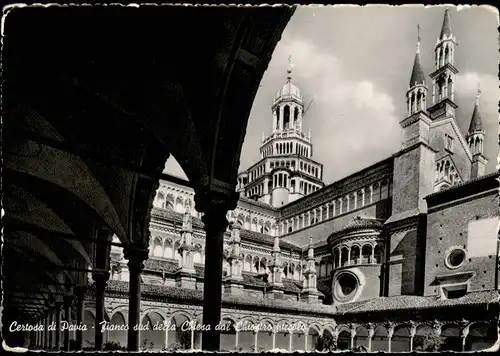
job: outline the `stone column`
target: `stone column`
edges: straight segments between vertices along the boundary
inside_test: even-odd
[[[147,243],[136,243],[125,248],[124,253],[124,257],[128,260],[129,276],[129,300],[128,337],[128,343],[127,347],[128,351],[139,351],[139,329],[140,321],[141,285],[141,273],[144,268],[143,262],[148,259],[149,252],[147,247]]]
[[[377,246],[372,246],[371,253],[371,264],[375,264],[376,260],[375,262],[375,247]]]
[[[291,331],[289,334],[289,352],[292,352],[292,340],[293,334]]]
[[[374,335],[374,326],[372,325],[370,325],[368,329],[368,352],[372,352],[372,339]]]
[[[42,345],[43,349],[48,349],[49,341],[48,343],[49,338],[49,334],[48,329],[49,321],[47,316],[46,315],[43,321],[44,328],[43,329],[43,343]]]
[[[388,335],[388,351],[390,354],[391,350],[391,347],[392,339],[394,332],[394,326],[391,325],[387,327]]]
[[[410,345],[410,352],[413,352],[413,346],[414,338],[416,334],[416,325],[412,325],[410,329],[410,341],[409,339]]]
[[[462,344],[462,352],[466,351],[465,350],[467,337],[469,333],[469,326],[465,326],[462,330],[461,332]]]
[[[109,277],[109,273],[103,272],[95,272],[91,275],[95,286],[95,309],[96,313],[95,320],[95,350],[102,351],[104,346],[104,342],[103,338],[104,334],[100,332],[101,328],[101,323],[105,320],[104,316],[105,312],[105,290]]]
[[[370,185],[370,189],[369,187],[370,193],[370,204],[374,203],[373,202],[373,185]]]
[[[326,219],[329,219],[329,203],[326,203],[325,207],[326,209]]]
[[[52,349],[54,345],[53,341],[54,339],[54,332],[55,331],[51,330],[49,331],[48,332],[49,335],[48,340],[48,349]],[[53,324],[54,320],[54,310],[51,310],[49,316],[49,326],[51,326]]]
[[[81,327],[84,323],[84,307],[85,301],[84,299],[86,286],[80,286],[75,289],[77,300],[76,299],[77,306],[77,310],[76,314],[77,318],[77,325]],[[79,327],[76,331],[76,343],[75,347],[76,351],[81,351],[83,347],[83,331]]]
[[[69,324],[67,325],[72,325],[71,310],[71,305],[72,299],[70,295],[66,295],[64,299],[64,309],[65,321]],[[66,328],[66,330],[64,330],[64,345],[63,350],[70,351],[70,333],[69,328]]]
[[[169,348],[168,347],[168,335],[169,329],[170,328],[166,327],[165,332],[164,348],[165,349]]]
[[[55,312],[55,321],[56,325],[55,336],[55,350],[60,350],[61,346],[61,311],[62,303],[58,301],[57,303],[56,301]]]
[[[308,351],[308,334],[306,331],[304,334],[304,351]]]
[[[195,346],[194,344],[195,340],[194,341],[195,332],[195,328],[192,328],[191,331],[191,351],[193,351]]]
[[[254,352],[257,353],[258,353],[258,331],[254,331]]]
[[[239,332],[240,331],[236,330],[235,335],[235,347],[237,350],[239,343]]]
[[[362,199],[361,203],[363,207],[364,206],[366,205],[365,200],[365,188],[362,188],[361,191]]]
[[[276,346],[276,331],[273,331],[272,334],[272,349],[275,349],[276,348],[275,344]]]
[[[356,330],[355,326],[351,326],[350,332],[350,336],[351,340],[350,339],[351,344],[351,348],[354,348],[355,337],[356,335]]]
[[[204,326],[209,326],[209,330],[204,330],[202,337],[202,351],[219,351],[220,347],[220,330],[216,330],[216,326],[220,323],[221,317],[221,306],[223,246],[224,234],[228,226],[228,222],[225,216],[226,210],[235,210],[239,195],[236,193],[230,196],[209,191],[198,191],[195,196],[196,205],[196,209],[205,213],[202,219],[204,223],[204,228],[206,232],[206,259],[205,263],[203,295],[204,299],[203,310],[203,322]]]

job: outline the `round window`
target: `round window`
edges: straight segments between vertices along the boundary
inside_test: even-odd
[[[462,249],[457,248],[452,250],[448,253],[446,260],[446,264],[449,268],[454,269],[459,267],[463,264],[466,259],[466,254],[464,250]]]
[[[342,273],[337,279],[334,290],[336,295],[337,299],[344,301],[351,299],[354,296],[358,286],[358,282],[354,275],[347,273]]]

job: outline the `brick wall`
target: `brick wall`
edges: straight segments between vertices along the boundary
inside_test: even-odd
[[[489,191],[475,196],[444,204],[434,209],[428,214],[426,263],[425,288],[425,295],[435,295],[439,290],[439,285],[433,285],[436,276],[447,275],[463,272],[474,272],[474,276],[470,280],[469,290],[486,290],[495,288],[495,282],[497,263],[496,259],[497,253],[498,208],[497,204],[496,191]],[[446,252],[454,246],[464,248],[466,252],[466,261],[458,269],[450,269],[445,265]]]

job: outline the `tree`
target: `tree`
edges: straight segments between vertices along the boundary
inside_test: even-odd
[[[118,342],[114,341],[109,341],[105,343],[103,349],[104,351],[117,350],[125,351],[126,349],[126,347],[120,346],[122,345]]]
[[[440,351],[441,348],[443,344],[443,340],[438,336],[433,333],[423,336],[415,337],[415,350],[418,351],[425,351],[429,352],[436,351]]]
[[[316,344],[315,349],[319,351],[336,351],[337,349],[337,340],[332,335],[328,333],[324,333],[322,336],[318,337]]]

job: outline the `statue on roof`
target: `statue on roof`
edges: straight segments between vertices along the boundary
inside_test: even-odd
[[[188,208],[187,207],[183,217],[183,222],[182,229],[188,231],[192,230],[192,216]]]

